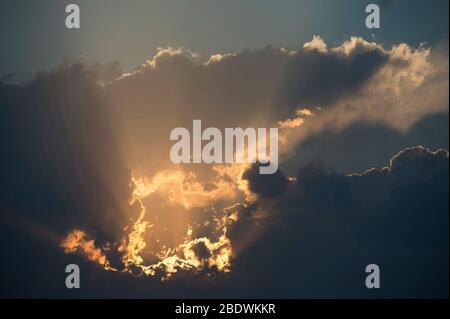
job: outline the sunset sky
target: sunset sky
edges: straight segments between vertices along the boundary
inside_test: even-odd
[[[0,2],[0,137],[2,146],[0,208],[1,260],[0,287],[1,297],[74,297],[175,298],[210,297],[245,298],[448,297],[448,175],[449,98],[448,1],[395,0],[373,1],[209,1],[79,0],[82,28],[69,30],[65,26],[67,1],[7,1]],[[173,164],[170,159],[170,131],[178,126],[190,129],[197,118],[204,128],[279,128],[279,169],[274,175],[260,175],[257,164]],[[367,264],[378,264],[382,274],[382,289],[368,290],[364,283]],[[365,28],[365,6],[370,3],[380,4],[381,29]],[[81,289],[65,288],[65,266],[76,263],[81,268]]]

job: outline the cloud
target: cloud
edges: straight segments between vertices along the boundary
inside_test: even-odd
[[[415,147],[406,148],[390,159],[388,166],[370,169],[361,174],[343,175],[319,162],[313,162],[300,168],[295,179],[291,179],[289,183],[287,178],[281,173],[277,176],[273,175],[272,178],[262,179],[260,175],[253,174],[254,168],[250,168],[243,176],[249,180],[250,187],[264,190],[272,196],[267,196],[264,191],[256,192],[262,198],[289,200],[296,199],[298,205],[305,206],[312,204],[322,207],[332,206],[340,208],[339,201],[343,202],[345,208],[351,208],[358,203],[373,200],[372,196],[377,193],[389,195],[396,188],[411,184],[428,182],[433,183],[448,183],[445,178],[448,171],[448,150],[440,149],[434,152],[422,146]],[[265,189],[272,189],[272,193]],[[292,189],[287,191],[287,186]]]
[[[379,134],[379,141],[396,135],[400,141],[388,150],[394,152],[406,146],[436,143],[436,134],[413,134],[423,120],[448,111],[448,58],[423,46],[416,48],[403,44],[388,49],[356,37],[332,48],[317,36],[312,41],[297,49],[265,48],[203,58],[186,49],[166,48],[132,72],[120,75],[118,63],[88,67],[83,63],[67,64],[54,71],[40,74],[28,84],[16,85],[0,84],[2,145],[7,152],[1,164],[3,183],[0,202],[5,215],[17,217],[1,221],[6,235],[1,248],[9,258],[1,270],[12,269],[14,279],[29,270],[34,261],[52,263],[56,268],[69,261],[81,263],[91,280],[87,294],[107,296],[120,295],[120,289],[109,289],[93,283],[108,283],[108,287],[128,287],[132,296],[233,296],[274,296],[280,291],[286,296],[330,296],[334,290],[338,296],[366,296],[367,292],[360,289],[363,263],[378,261],[388,268],[387,278],[399,286],[385,289],[382,296],[440,296],[449,294],[435,277],[449,277],[444,238],[448,231],[448,152],[432,152],[424,148],[406,149],[393,158],[386,168],[375,169],[359,175],[345,175],[323,163],[309,163],[318,156],[304,145],[323,145],[323,139],[330,135],[331,142],[342,139],[343,148],[336,147],[334,164],[352,157],[345,169],[346,173],[360,172],[372,166],[370,159],[357,161],[369,152],[376,154],[377,163],[384,162],[388,152],[381,147],[354,150],[356,133]],[[281,162],[293,161],[288,172],[282,170],[267,176],[256,174],[257,165],[173,165],[169,158],[169,132],[176,127],[190,127],[193,119],[201,119],[204,126],[225,127],[280,127]],[[411,272],[415,275],[430,273],[414,281],[416,288],[406,292],[405,276],[398,272],[406,266],[405,259],[412,262]],[[20,282],[32,296],[41,293],[31,286],[41,280],[37,271],[28,282]],[[196,281],[208,286],[213,282],[224,283],[217,290],[195,286]],[[5,278],[14,295],[23,295],[11,279]],[[68,292],[49,287],[45,294],[60,296]],[[303,161],[296,161],[295,151],[305,152]],[[58,282],[58,278],[47,275],[48,282]],[[45,239],[30,245],[30,238]],[[397,136],[408,134],[407,143]],[[32,251],[44,251],[41,257]],[[102,272],[101,268],[118,270]]]
[[[338,135],[355,125],[372,127],[377,126],[398,132],[398,134],[406,134],[418,123],[425,118],[436,114],[448,112],[448,55],[444,58],[439,50],[433,53],[430,48],[421,47],[414,49],[404,43],[382,51],[389,56],[389,61],[379,68],[367,82],[358,91],[350,90],[347,95],[330,104],[318,105],[320,109],[315,112],[315,116],[306,121],[300,128],[293,130],[288,137],[289,141],[286,152],[295,155],[296,146],[309,141],[322,134]],[[354,51],[361,39],[354,39],[337,48],[338,52]],[[376,44],[366,44],[362,47],[366,49]]]
[[[321,162],[327,166],[332,167],[341,173],[363,172],[370,167],[383,166],[397,150],[417,145],[425,145],[432,149],[444,148],[448,149],[449,128],[448,123],[448,112],[431,115],[423,118],[408,130],[404,132],[395,129],[384,123],[378,123],[356,122],[341,130],[335,131],[332,127],[313,134],[296,145],[293,152],[293,156],[285,160],[281,169],[287,174],[295,175],[299,167],[314,161]]]
[[[127,205],[131,190],[128,185],[130,172],[125,164],[109,120],[109,114],[102,91],[97,84],[95,75],[81,64],[75,64],[52,72],[39,74],[34,81],[23,85],[1,85],[0,90],[1,108],[2,146],[5,155],[2,159],[2,182],[1,201],[5,209],[11,208],[36,221],[47,223],[52,228],[57,229],[61,236],[74,226],[82,224],[101,233],[112,235],[121,228],[124,221],[123,208]]]
[[[259,196],[264,197],[276,197],[280,196],[284,194],[286,190],[288,182],[287,178],[279,170],[275,173],[270,175],[263,175],[259,174],[259,165],[254,165],[250,168],[243,174],[243,178],[249,181],[249,187],[251,191]]]
[[[101,249],[95,246],[94,240],[87,238],[86,234],[82,230],[74,230],[62,241],[61,246],[67,254],[75,252],[79,250],[85,255],[87,259],[95,262],[100,264],[107,270],[111,270],[115,271],[115,269],[111,268],[109,262],[104,254]]]
[[[130,216],[135,215],[128,205],[131,190],[129,186],[130,172],[124,161],[112,127],[105,99],[94,72],[80,63],[62,66],[54,71],[39,73],[29,84],[0,84],[0,118],[2,154],[0,173],[2,180],[0,196],[0,207],[1,211],[0,226],[2,235],[1,248],[4,258],[2,264],[2,296],[43,296],[53,294],[63,295],[58,286],[60,270],[73,261],[67,259],[60,245],[66,235],[74,229],[79,229],[90,235],[72,237],[86,253],[87,258],[97,260],[105,266],[109,265],[100,250],[106,242],[118,239]],[[81,264],[84,257],[75,262]]]
[[[175,127],[191,127],[193,119],[201,119],[204,126],[225,127],[273,127],[280,123],[292,129],[281,136],[289,141],[283,144],[283,161],[294,154],[296,146],[323,132],[332,132],[336,134],[355,124],[380,125],[404,133],[425,117],[448,111],[448,56],[443,48],[432,49],[423,45],[415,48],[403,43],[388,48],[355,36],[335,47],[330,47],[317,35],[312,40],[300,48],[289,49],[270,47],[230,54],[218,54],[204,58],[188,50],[180,48],[163,48],[152,58],[132,72],[126,74],[106,88],[121,133],[120,137],[122,146],[133,168],[146,175],[153,175],[157,171],[145,163],[156,161],[162,166],[169,168],[171,163],[167,155],[171,143],[166,142],[169,132]],[[316,115],[305,120],[305,114],[298,114],[299,110],[309,110]]]
[[[291,183],[287,193],[271,199],[261,198],[253,205],[271,219],[265,219],[267,229],[254,245],[242,255],[239,262],[254,270],[247,280],[261,289],[271,287],[278,297],[319,296],[324,297],[341,296],[390,297],[394,296],[413,297],[435,297],[448,295],[448,151],[440,149],[434,152],[422,147],[414,147],[403,150],[393,157],[387,167],[371,169],[360,175],[342,175],[319,164],[308,165],[300,169],[295,183]],[[383,290],[378,293],[368,292],[363,283],[364,267],[370,263],[376,263],[381,267],[384,278]],[[277,281],[257,283],[263,274],[268,277],[277,277]],[[265,260],[264,270],[259,271],[258,265],[260,260]]]

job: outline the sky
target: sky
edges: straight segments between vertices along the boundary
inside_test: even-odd
[[[366,1],[114,1],[78,1],[81,11],[81,29],[65,29],[65,1],[2,1],[0,5],[0,146],[0,183],[0,296],[10,298],[443,298],[448,298],[449,224],[449,114],[448,1],[380,1],[381,29],[369,30],[364,26]],[[192,129],[193,120],[201,120],[203,128],[278,128],[278,169],[273,175],[259,175],[260,163],[174,163],[169,156],[174,143],[169,137],[174,128]],[[380,266],[381,289],[367,289],[365,269],[370,263]],[[81,288],[67,289],[65,270],[68,263],[80,266]]]
[[[0,39],[3,48],[0,54],[0,74],[18,73],[25,74],[53,68],[65,59],[82,55],[99,62],[119,61],[125,71],[131,70],[153,55],[158,47],[184,47],[206,56],[216,53],[235,53],[249,48],[256,49],[271,45],[279,47],[297,48],[317,33],[329,44],[338,44],[352,35],[375,39],[388,46],[394,43],[405,42],[416,45],[422,43],[436,44],[448,40],[448,1],[433,0],[426,3],[420,0],[372,1],[380,4],[382,11],[382,29],[374,31],[364,27],[366,1],[345,0],[336,2],[327,0],[309,1],[288,0],[280,2],[263,0],[237,1],[198,0],[186,1],[154,1],[136,0],[125,2],[116,0],[74,1],[80,6],[82,25],[80,30],[67,30],[64,26],[66,5],[71,2],[46,0],[34,1],[20,0],[16,1],[3,1],[0,5]]]

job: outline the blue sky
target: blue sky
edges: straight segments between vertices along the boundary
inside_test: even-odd
[[[257,0],[238,1],[198,0],[181,1],[167,0],[132,0],[128,1],[110,0],[89,0],[67,1],[41,0],[36,1],[18,0],[7,0],[0,3],[0,75],[16,72],[21,75],[51,68],[68,58],[84,55],[95,61],[105,62],[117,59],[125,70],[132,69],[153,55],[158,47],[183,46],[203,55],[241,51],[248,48],[259,48],[268,45],[287,47],[298,47],[315,35],[320,35],[330,45],[341,43],[353,34],[376,40],[388,46],[393,43],[404,42],[415,45],[424,42],[434,45],[448,40],[448,0],[419,1],[415,0],[382,0],[378,1],[338,0],[285,0],[279,1]],[[374,2],[381,5],[382,28],[376,31],[366,29],[364,23],[365,16],[364,9],[366,5]],[[66,30],[64,23],[66,15],[65,6],[71,2],[79,4],[81,9],[81,30]]]

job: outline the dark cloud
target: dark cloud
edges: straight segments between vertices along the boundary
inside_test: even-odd
[[[297,181],[296,185],[303,205],[316,207],[314,206],[326,207],[337,210],[348,207],[351,203],[350,187],[350,183],[344,176],[337,174],[334,170],[328,169],[319,163],[312,163],[300,169],[300,170],[297,176]]]
[[[264,198],[276,197],[281,196],[285,193],[288,183],[287,177],[283,175],[280,170],[279,170],[273,174],[268,175],[260,174],[259,169],[260,165],[255,164],[243,174],[243,178],[249,181],[249,186],[251,191],[256,194]]]
[[[58,249],[59,243],[68,231],[74,228],[88,229],[95,233],[100,246],[103,240],[116,238],[127,220],[125,212],[131,191],[129,187],[129,171],[124,163],[109,122],[104,96],[94,74],[81,64],[74,64],[49,73],[38,74],[32,82],[22,85],[0,85],[0,137],[2,148],[0,198],[3,260],[2,273],[11,284],[21,276],[20,271],[23,267],[41,269],[46,265],[57,261],[61,256],[59,252],[53,257],[48,255],[49,245],[54,254]],[[8,294],[6,290],[1,295]]]
[[[328,105],[337,99],[343,96],[355,91],[364,86],[367,81],[389,60],[388,54],[377,47],[369,47],[364,43],[356,43],[349,55],[342,55],[334,53],[325,53],[315,50],[311,50],[300,51],[291,62],[288,68],[291,72],[287,76],[285,92],[281,95],[288,98],[279,104],[296,106],[301,105]]]
[[[371,170],[362,175],[343,176],[318,164],[309,165],[300,169],[296,183],[291,185],[290,196],[272,200],[268,204],[266,198],[256,202],[260,209],[270,215],[277,211],[278,219],[270,220],[270,228],[237,263],[250,264],[256,269],[259,261],[265,260],[264,275],[278,280],[259,282],[264,274],[256,270],[248,279],[260,289],[267,289],[268,296],[317,296],[326,297],[341,296],[390,297],[394,296],[411,297],[448,297],[448,153],[445,149],[433,152],[421,147],[405,149],[392,158],[387,168]],[[369,292],[364,285],[364,266],[370,263],[379,264],[384,275],[383,288],[376,292]],[[271,258],[263,259],[268,250]]]

